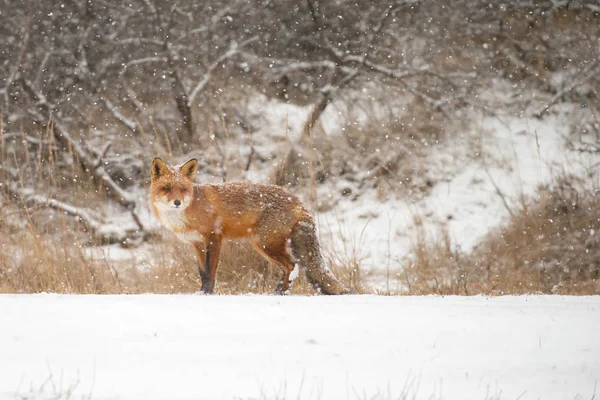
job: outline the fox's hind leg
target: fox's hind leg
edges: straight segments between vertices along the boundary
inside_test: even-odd
[[[287,248],[286,241],[278,241],[273,243],[263,244],[256,242],[253,243],[256,250],[268,260],[278,265],[283,271],[283,275],[281,280],[275,291],[276,294],[285,294],[289,293],[293,279],[295,276],[290,279],[292,273],[296,267]]]

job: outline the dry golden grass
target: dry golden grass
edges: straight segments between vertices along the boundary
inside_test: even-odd
[[[45,238],[34,230],[30,228],[11,242],[1,244],[4,250],[0,256],[0,293],[37,293],[42,292],[65,293],[126,293],[128,289],[115,272],[107,265],[100,265],[89,261],[81,249],[69,243],[59,243]]]
[[[215,292],[219,294],[273,293],[281,277],[281,272],[278,267],[265,263],[264,259],[247,243],[229,242],[225,241],[223,245],[220,264],[217,273],[217,282]],[[143,289],[155,293],[191,293],[200,291],[201,282],[198,275],[197,262],[192,247],[180,242],[169,235],[159,246],[159,257],[153,257],[152,265],[147,272],[150,276],[150,286]],[[304,294],[313,293],[303,280],[294,281],[293,294]],[[141,283],[146,279],[141,275],[137,280]]]
[[[147,260],[143,265],[130,265],[130,260],[120,260],[96,255],[94,239],[73,216],[69,217],[42,205],[32,206],[15,197],[4,187],[0,187],[0,293],[33,293],[44,292],[69,293],[197,293],[201,286],[194,252],[192,248],[175,240],[173,236],[166,233],[164,239],[157,238],[155,232],[151,232],[151,244]],[[60,154],[50,129],[34,131],[40,141],[37,147],[22,146],[17,142],[11,144],[13,152],[10,158],[0,125],[0,157],[3,161],[0,170],[0,182],[7,181],[7,170],[18,171],[18,188],[34,188],[38,194],[80,207],[101,218],[108,198],[101,185],[95,186],[88,173],[83,171],[71,150],[66,154]],[[278,267],[268,264],[246,243],[224,243],[217,279],[216,292],[220,294],[273,293],[282,275]],[[335,274],[355,289],[361,288],[358,262],[341,265],[335,256],[330,263]],[[141,133],[155,136],[151,141],[156,142],[158,154],[172,156],[174,151],[181,153],[181,143],[171,143],[163,131]],[[314,290],[301,273],[293,285],[292,294],[315,294]],[[81,134],[88,140],[93,139],[91,126]],[[18,222],[11,226],[8,219]]]
[[[282,272],[279,267],[267,262],[253,249],[251,245],[243,241],[224,241],[222,250],[220,263],[217,274],[216,293],[221,294],[242,294],[246,293],[273,294],[282,276]],[[178,241],[167,233],[167,238],[158,245],[157,255],[148,271],[152,282],[150,287],[143,289],[155,293],[192,293],[200,290],[200,282],[197,269],[197,262],[192,247]],[[338,257],[328,257],[327,262],[336,277],[351,288],[360,293],[364,292],[360,271],[360,264],[357,260]],[[293,283],[291,294],[306,295],[315,294],[315,290],[306,280],[304,274],[300,273]],[[141,282],[146,278],[141,276],[136,279]]]
[[[447,233],[443,231],[438,238],[428,237],[421,231],[405,264],[403,282],[408,294],[458,294],[463,295],[484,294],[493,295],[539,293],[568,294],[600,294],[600,240],[597,235],[600,230],[600,199],[597,195],[597,191],[586,188],[585,183],[572,177],[563,177],[556,182],[552,189],[546,187],[540,188],[538,201],[524,202],[507,225],[488,235],[473,252],[465,254],[453,249]]]
[[[552,188],[541,188],[536,202],[523,202],[507,225],[490,234],[470,253],[461,252],[454,248],[447,231],[443,229],[433,234],[420,229],[416,235],[410,255],[406,258],[398,277],[401,290],[391,294],[423,295],[427,294],[490,295],[537,293],[578,294],[600,294],[600,213],[600,199],[593,190],[586,189],[583,181],[577,181],[573,178],[562,178]],[[71,233],[59,235],[54,232],[40,232],[30,222],[25,229],[10,225],[4,209],[0,208],[0,293],[35,293],[44,292],[67,293],[194,293],[199,291],[200,285],[194,251],[190,246],[179,242],[167,232],[152,239],[152,243],[137,251],[148,252],[144,262],[135,264],[130,261],[89,255],[93,246],[85,247],[85,232],[78,231],[66,221],[62,221],[59,230]],[[225,242],[215,288],[217,294],[273,293],[281,276],[280,268],[269,264],[246,243]],[[361,261],[356,251],[340,251],[326,254],[327,261],[338,278],[359,293],[367,292],[360,267]],[[315,294],[301,273],[293,285],[292,294]],[[415,226],[422,226],[418,216],[414,216]]]
[[[541,187],[537,201],[523,201],[519,209],[513,209],[514,217],[503,227],[485,237],[476,249],[468,253],[462,252],[453,247],[448,232],[442,229],[433,234],[420,229],[414,240],[410,255],[404,260],[403,269],[397,276],[402,290],[392,294],[423,295],[427,294],[490,295],[537,293],[578,294],[600,294],[600,197],[583,182],[568,176],[556,181],[552,188]],[[0,293],[36,293],[43,292],[66,293],[196,293],[200,287],[194,250],[165,231],[163,237],[156,235],[146,247],[133,251],[148,252],[143,263],[90,255],[94,246],[87,243],[86,235],[71,219],[55,220],[51,230],[37,228],[35,209],[29,216],[26,227],[11,225],[10,213],[4,205],[0,210]],[[246,243],[225,242],[217,278],[216,294],[273,293],[281,276],[280,268],[269,264]],[[367,292],[361,271],[361,261],[356,248],[326,253],[327,262],[340,280],[359,293]],[[293,285],[292,294],[315,294],[301,273]],[[418,216],[414,216],[415,226],[422,226]]]
[[[29,226],[25,231],[12,235],[0,235],[3,250],[0,256],[0,293],[38,293],[42,292],[88,294],[109,294],[156,293],[165,294],[198,292],[201,286],[194,252],[191,246],[179,242],[170,234],[164,239],[155,239],[148,254],[148,262],[132,266],[129,260],[114,260],[106,256],[90,255],[92,247],[83,246],[76,240],[59,240],[56,236],[41,234]],[[224,242],[221,261],[218,271],[216,290],[217,294],[273,293],[282,274],[279,268],[266,262],[251,246],[243,242]],[[361,287],[359,265],[355,263],[349,267],[339,264],[332,264],[333,272],[343,281],[359,292]],[[292,294],[314,294],[315,290],[309,284],[301,273],[293,284]]]
[[[47,207],[29,207],[0,188],[0,293],[37,293],[42,292],[65,293],[197,293],[201,288],[194,251],[191,247],[179,242],[165,231],[164,238],[152,233],[148,262],[142,266],[130,265],[129,260],[115,260],[108,257],[91,256],[95,247],[90,235],[73,217],[69,217]],[[11,162],[21,173],[21,184],[25,187],[35,186],[39,193],[51,198],[65,199],[76,206],[83,206],[100,216],[107,199],[104,192],[95,190],[86,175],[76,166],[65,172],[65,167],[57,164],[58,156],[48,147],[40,146],[37,154],[21,154],[25,162],[16,159]],[[217,279],[216,292],[220,294],[273,293],[281,277],[281,272],[277,266],[270,265],[246,243],[224,243]],[[358,262],[346,265],[331,261],[332,270],[356,290],[361,286]],[[292,294],[315,294],[314,290],[301,273],[293,285]],[[47,172],[61,170],[62,179]]]

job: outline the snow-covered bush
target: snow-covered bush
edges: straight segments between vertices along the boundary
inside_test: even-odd
[[[507,224],[493,231],[471,252],[463,252],[453,247],[447,235],[436,238],[427,237],[424,233],[419,237],[405,265],[405,273],[402,280],[410,293],[468,294],[491,294],[557,293],[572,294],[600,294],[600,187],[590,187],[589,182],[570,176],[559,178],[553,185],[541,187],[535,200],[524,201]]]

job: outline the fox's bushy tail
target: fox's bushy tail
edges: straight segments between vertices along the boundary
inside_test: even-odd
[[[355,292],[348,288],[335,277],[325,263],[316,234],[314,222],[310,220],[301,220],[293,227],[291,238],[291,248],[292,254],[299,266],[304,270],[308,280],[314,286],[316,290],[327,295],[353,294]]]

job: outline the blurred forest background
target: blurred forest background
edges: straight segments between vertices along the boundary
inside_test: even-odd
[[[0,0],[0,292],[58,291],[87,293],[192,292],[199,289],[192,252],[160,229],[148,214],[149,166],[156,155],[172,163],[195,157],[201,162],[199,181],[258,180],[283,185],[302,196],[317,213],[330,210],[319,188],[332,181],[339,189],[330,196],[359,203],[371,192],[379,203],[420,200],[453,170],[431,171],[424,167],[442,159],[450,143],[472,143],[465,135],[475,114],[548,120],[568,108],[569,133],[564,139],[564,151],[593,156],[600,153],[600,5],[594,0],[475,0],[335,1],[244,0],[18,1]],[[600,293],[600,207],[596,171],[592,167],[585,176],[558,175],[534,197],[508,201],[501,189],[496,190],[510,216],[498,231],[491,231],[473,250],[462,251],[446,236],[416,235],[409,254],[397,263],[397,289],[386,293]],[[218,283],[221,293],[270,291],[278,277],[244,246],[235,244],[225,251]],[[341,278],[362,292],[376,290],[367,284],[360,258],[331,249],[329,261]],[[94,248],[108,245],[147,254],[142,267],[129,261],[95,256]],[[268,126],[264,110],[279,105],[295,106],[308,111],[277,126]],[[339,115],[332,135],[324,115],[335,105],[350,112]],[[476,144],[467,150],[475,158]]]

